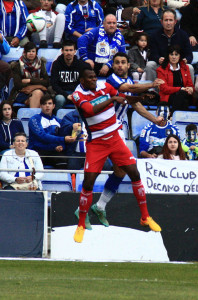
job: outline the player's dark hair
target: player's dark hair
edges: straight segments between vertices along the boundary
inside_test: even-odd
[[[126,58],[128,63],[129,63],[129,58],[127,54],[123,52],[117,52],[113,57],[113,63],[115,59],[115,58],[119,56],[121,57],[125,57]]]
[[[45,105],[45,104],[48,100],[52,100],[53,102],[53,104],[55,104],[55,100],[53,96],[47,93],[48,94],[43,95],[40,100],[40,105]]]
[[[185,129],[186,133],[190,131],[196,131],[197,133],[197,126],[194,124],[188,124]]]
[[[79,75],[79,79],[80,79],[84,77],[85,77],[85,72],[88,71],[92,71],[96,72],[90,67],[92,66],[88,67],[88,66],[85,68],[80,70]]]
[[[160,101],[157,105],[157,109],[162,106],[166,107],[170,107],[169,106],[168,102],[164,101]]]
[[[64,41],[63,41],[62,45],[62,49],[63,51],[64,47],[69,46],[74,46],[75,51],[76,49],[76,43],[74,41],[70,40],[66,40]]]

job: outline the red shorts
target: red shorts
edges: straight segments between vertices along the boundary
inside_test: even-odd
[[[116,131],[106,138],[97,139],[87,143],[86,146],[86,158],[84,167],[84,171],[87,172],[95,172],[100,173],[107,158],[108,157],[110,158],[112,162],[118,166],[122,166],[136,164],[136,160],[129,149],[128,148],[125,144],[117,131]]]

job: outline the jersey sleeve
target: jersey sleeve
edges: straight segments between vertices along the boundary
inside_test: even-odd
[[[106,93],[110,93],[109,94],[111,97],[116,96],[118,96],[119,93],[117,89],[116,89],[110,84],[106,82],[105,84],[106,86]]]

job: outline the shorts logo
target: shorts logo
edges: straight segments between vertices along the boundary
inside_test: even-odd
[[[85,169],[88,169],[89,165],[88,161],[85,166]]]
[[[73,92],[73,97],[76,102],[80,99],[79,95],[76,91],[74,94]]]

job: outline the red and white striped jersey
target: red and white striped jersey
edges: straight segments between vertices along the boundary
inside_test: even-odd
[[[113,103],[110,104],[104,109],[100,112],[90,117],[83,109],[83,103],[88,102],[92,104],[93,106],[105,101],[110,98],[119,94],[117,90],[114,87],[107,83],[97,81],[96,91],[87,90],[83,89],[82,85],[78,85],[75,91],[72,96],[73,102],[78,109],[82,119],[84,122],[87,130],[88,136],[87,142],[97,138],[101,138],[105,136],[107,138],[114,131],[118,129],[122,126],[117,120],[114,105]]]

